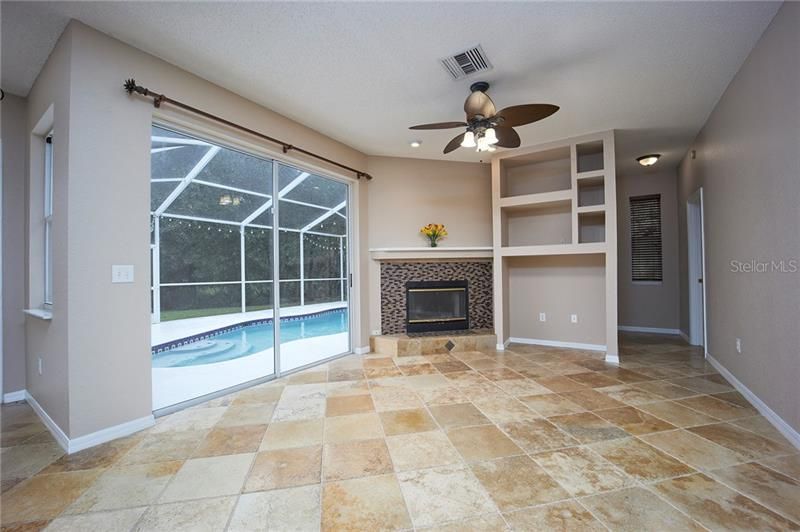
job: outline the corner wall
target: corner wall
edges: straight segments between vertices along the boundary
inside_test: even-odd
[[[680,164],[678,175],[678,199],[680,234],[680,327],[688,332],[689,314],[688,300],[686,200],[698,187],[703,187],[705,232],[708,352],[795,430],[800,430],[800,402],[797,384],[800,380],[800,271],[790,271],[790,259],[800,266],[800,120],[800,53],[800,3],[785,2],[729,86],[691,147],[696,153],[696,160],[689,153]],[[732,261],[770,263],[767,272],[737,273]],[[784,261],[786,272],[772,270],[771,261]],[[743,350],[740,355],[735,348],[735,338],[741,338]]]
[[[7,93],[0,106],[0,117],[2,148],[2,310],[3,395],[23,390],[26,386],[25,339],[25,315],[21,312],[25,307],[25,284],[19,281],[25,278],[26,265],[25,256],[26,241],[25,237],[26,211],[25,195],[27,175],[27,103],[25,99]]]
[[[649,172],[644,171],[640,173],[617,177],[618,248],[618,290],[619,326],[662,329],[673,331],[678,329],[679,316],[678,249],[678,236],[676,186],[676,171]],[[630,218],[629,197],[660,194],[661,198],[662,254],[663,259],[662,266],[663,280],[659,283],[632,282]]]

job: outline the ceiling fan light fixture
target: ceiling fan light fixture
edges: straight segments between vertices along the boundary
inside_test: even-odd
[[[662,154],[648,154],[639,157],[636,159],[639,164],[643,166],[648,167],[654,165],[658,161]]]
[[[496,133],[494,128],[488,128],[485,132],[484,137],[489,145],[493,145],[498,143],[499,139],[497,138]]]
[[[478,138],[477,143],[477,150],[475,151],[482,152],[487,151],[491,148],[491,144],[490,144],[485,136],[482,136]]]
[[[477,146],[474,133],[471,131],[467,131],[464,135],[461,143],[461,147],[472,148]]]

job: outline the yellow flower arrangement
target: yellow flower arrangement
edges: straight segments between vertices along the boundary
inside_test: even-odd
[[[448,234],[446,229],[443,224],[428,224],[421,228],[420,232],[428,238],[430,242],[430,247],[437,247],[439,239],[446,237]]]

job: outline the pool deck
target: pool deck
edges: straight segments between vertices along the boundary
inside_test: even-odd
[[[259,311],[238,313],[170,321],[154,324],[151,328],[151,346],[159,345],[168,342],[247,321],[272,318],[274,312],[270,309]],[[347,308],[348,302],[335,302],[282,308],[280,314],[283,317],[309,314],[332,309]]]

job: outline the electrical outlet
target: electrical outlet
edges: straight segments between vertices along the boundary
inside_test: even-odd
[[[741,354],[742,352],[741,338],[736,338],[736,343],[735,341],[736,349],[737,353]]]
[[[540,313],[539,314],[539,321],[542,322],[546,322],[546,313],[542,312]]]
[[[40,375],[40,377],[43,373],[43,361],[41,357],[38,357],[37,361],[37,365],[38,375]]]
[[[571,323],[575,324],[578,323],[578,315],[576,314],[572,314],[571,313],[570,318]]]

